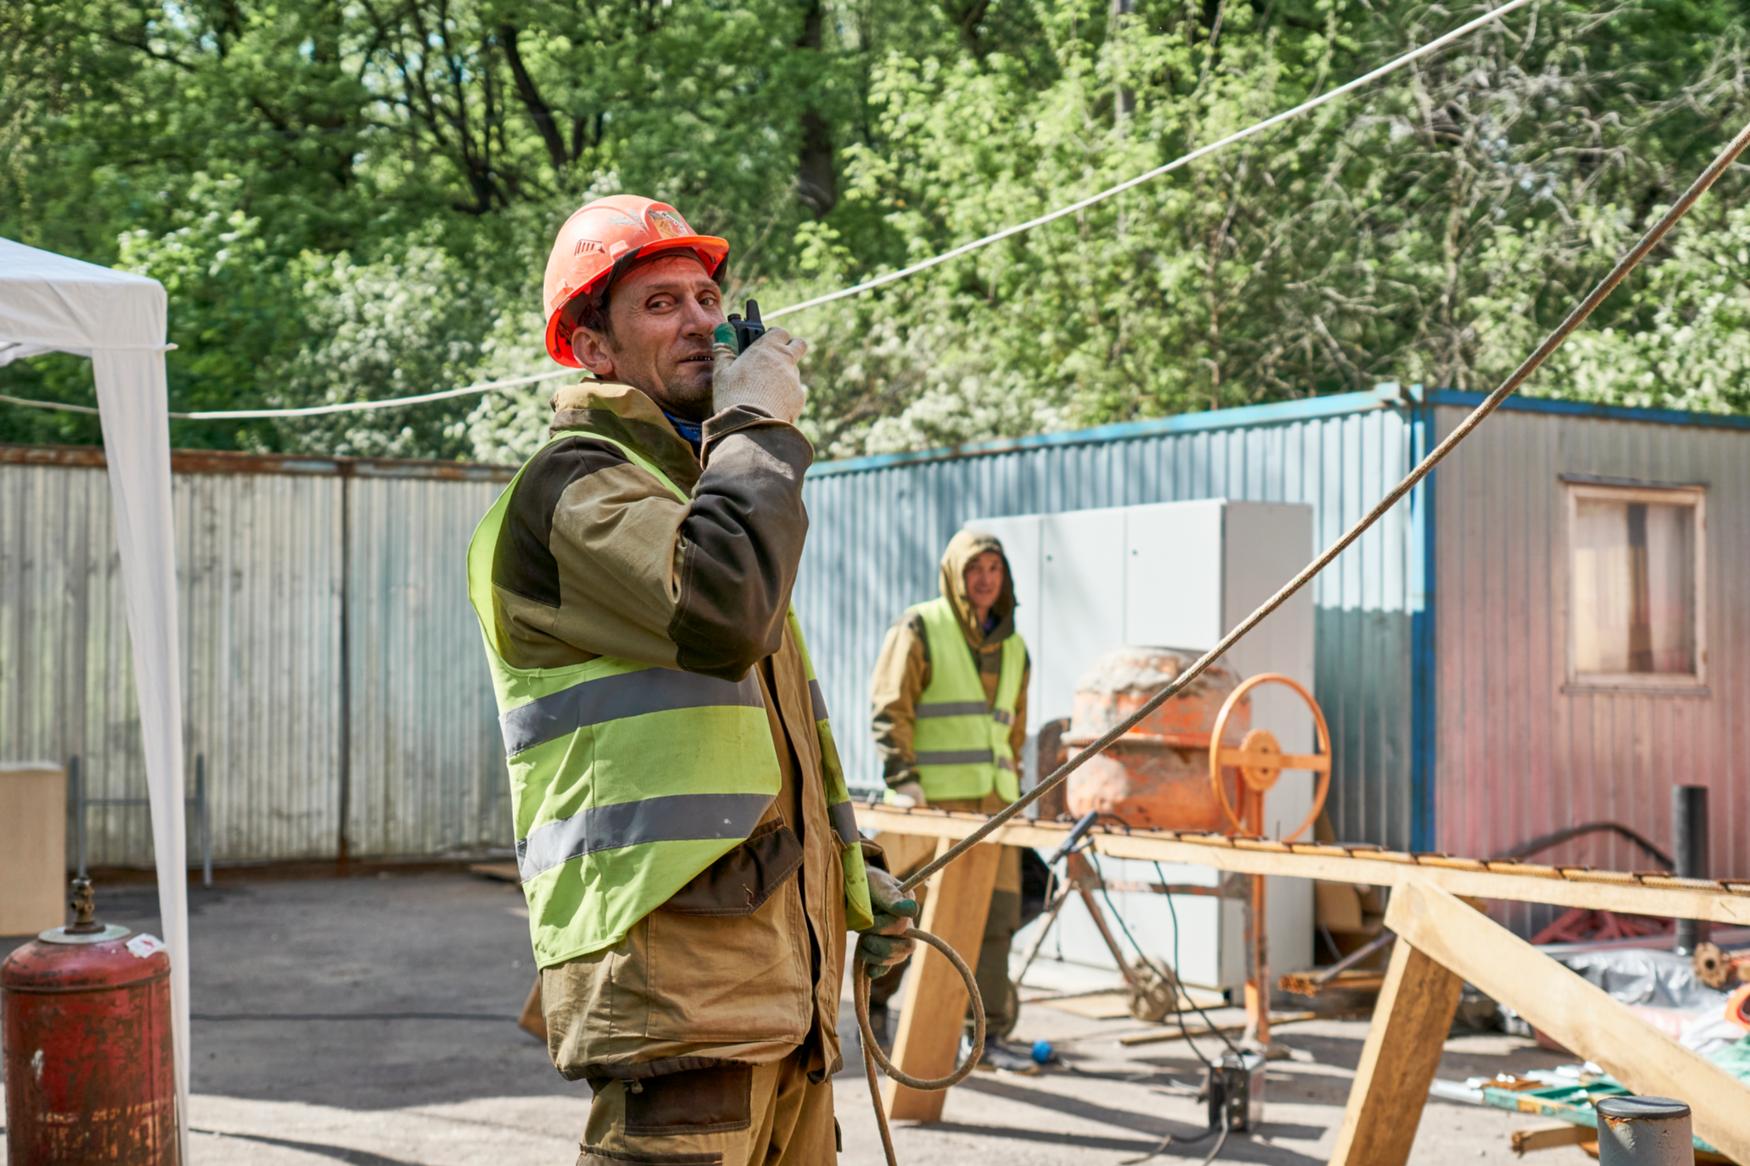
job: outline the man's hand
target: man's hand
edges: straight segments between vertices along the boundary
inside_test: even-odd
[[[912,954],[916,942],[907,935],[919,910],[917,900],[900,889],[899,881],[887,871],[871,867],[867,871],[873,915],[872,926],[860,934],[856,950],[866,961],[869,974],[872,978],[880,976],[904,963]]]
[[[786,423],[794,423],[805,405],[805,391],[800,381],[798,362],[807,350],[806,342],[792,337],[782,328],[772,328],[738,355],[735,348],[734,333],[729,324],[715,328],[713,348],[713,409],[718,412],[740,405],[747,405]]]
[[[900,783],[890,789],[893,795],[890,804],[903,808],[922,807],[928,803],[920,783],[915,780]]]

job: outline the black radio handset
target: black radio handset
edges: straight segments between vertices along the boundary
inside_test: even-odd
[[[766,329],[761,321],[757,300],[751,299],[746,300],[745,317],[735,313],[728,314],[727,322],[734,330],[738,353],[745,352],[752,343],[765,333]]]

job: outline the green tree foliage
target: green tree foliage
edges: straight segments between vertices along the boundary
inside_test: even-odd
[[[0,235],[157,276],[171,293],[173,409],[216,409],[365,400],[541,371],[539,281],[551,232],[579,202],[618,189],[657,195],[735,244],[730,289],[775,309],[903,265],[1110,186],[1357,75],[1485,10],[1483,5],[1369,0],[119,0],[19,0],[0,9]],[[809,428],[826,453],[900,449],[1357,388],[1388,379],[1482,389],[1501,377],[1686,183],[1750,109],[1746,12],[1736,0],[1637,0],[1616,6],[1542,0],[1446,51],[1299,121],[921,276],[784,320],[811,341]],[[1740,168],[1533,387],[1588,399],[1736,411],[1747,407],[1750,226]],[[393,410],[247,422],[175,422],[178,445],[511,460],[540,440],[547,387]],[[0,390],[88,402],[89,371],[53,357],[0,370]],[[0,441],[96,441],[94,418],[1,407]]]

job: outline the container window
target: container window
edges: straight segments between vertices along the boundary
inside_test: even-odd
[[[1572,676],[1578,683],[1701,683],[1703,491],[1694,488],[1654,489],[1569,485]]]

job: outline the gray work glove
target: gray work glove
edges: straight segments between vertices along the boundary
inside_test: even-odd
[[[912,954],[916,942],[906,935],[919,913],[918,903],[910,894],[901,890],[899,880],[887,871],[871,867],[867,871],[873,917],[872,926],[860,934],[856,952],[865,959],[870,977],[878,977],[904,963]]]
[[[890,804],[901,808],[922,807],[927,805],[927,799],[920,783],[914,779],[891,787],[891,796],[888,800]]]
[[[741,405],[751,406],[781,421],[794,424],[805,404],[805,391],[800,381],[798,362],[807,350],[806,342],[792,337],[782,328],[772,328],[738,355],[735,348],[734,331],[727,323],[715,328],[713,348],[713,407],[715,413]]]

